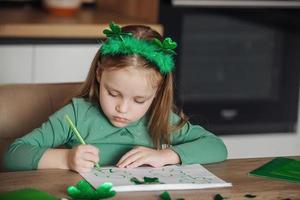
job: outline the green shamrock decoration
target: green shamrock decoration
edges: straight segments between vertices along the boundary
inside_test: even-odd
[[[142,181],[135,177],[133,177],[129,180],[132,182],[136,184],[153,184],[160,183],[159,179],[156,177],[152,177],[154,178],[150,177],[146,177],[142,178],[145,180],[143,181]]]
[[[102,184],[95,190],[87,181],[83,180],[81,180],[75,185],[77,186],[71,186],[67,188],[67,193],[75,200],[96,200],[108,198],[112,197],[116,195],[116,193],[113,189],[112,191],[112,183],[108,182]]]
[[[108,37],[116,37],[121,39],[122,40],[123,40],[122,36],[129,36],[133,35],[131,33],[127,33],[123,32],[122,31],[121,27],[113,22],[109,22],[111,23],[109,24],[110,30],[109,29],[105,29],[103,32],[106,36],[106,37],[110,38]]]
[[[153,39],[153,43],[160,47],[160,49],[166,53],[173,54],[175,55],[177,53],[172,49],[175,49],[177,47],[177,43],[174,41],[169,37],[166,38],[162,41],[164,42],[162,42],[156,38]]]
[[[123,32],[122,28],[118,25],[110,21],[109,28],[104,30],[103,33],[107,36],[107,40],[104,42],[100,42],[101,47],[99,52],[102,56],[125,55],[125,56],[132,55],[138,55],[144,58],[148,61],[156,65],[159,70],[162,74],[166,74],[171,72],[175,65],[173,57],[176,54],[174,50],[177,47],[177,43],[170,38],[166,38],[162,41],[156,39],[150,40],[133,37],[133,33],[127,33]]]

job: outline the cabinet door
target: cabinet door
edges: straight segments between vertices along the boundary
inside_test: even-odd
[[[30,83],[32,80],[32,60],[33,46],[31,45],[0,45],[0,84],[13,83]]]
[[[50,83],[73,82],[79,82],[84,81],[86,77],[92,61],[99,48],[99,44],[86,45],[88,44],[68,44],[64,45],[58,44],[60,45],[36,45],[34,48],[34,82],[39,83]]]

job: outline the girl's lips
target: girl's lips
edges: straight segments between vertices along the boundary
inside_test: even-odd
[[[118,122],[125,123],[129,121],[128,119],[115,116],[113,116],[114,120]]]

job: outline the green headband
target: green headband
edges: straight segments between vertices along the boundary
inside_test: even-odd
[[[137,55],[141,56],[150,62],[156,65],[161,73],[164,74],[171,72],[174,67],[174,62],[173,57],[176,53],[172,50],[177,47],[176,41],[175,43],[171,38],[165,38],[162,42],[156,38],[152,40],[148,40],[138,39],[132,36],[132,34],[123,32],[122,31],[121,27],[111,21],[110,26],[110,30],[106,29],[102,32],[108,37],[107,41],[102,43],[100,50],[100,54],[104,56],[125,55]]]

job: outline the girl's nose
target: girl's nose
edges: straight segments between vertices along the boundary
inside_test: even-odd
[[[120,113],[124,113],[123,114],[128,112],[128,103],[124,101],[125,102],[120,102],[116,107],[116,111]]]

